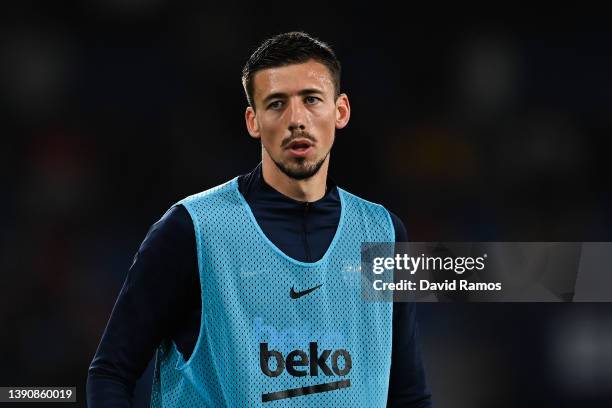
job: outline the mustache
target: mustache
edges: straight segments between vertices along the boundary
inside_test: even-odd
[[[297,132],[293,132],[288,138],[284,139],[281,143],[281,148],[287,148],[294,140],[302,138],[307,139],[313,143],[316,143],[316,140],[309,132],[305,131],[299,131]]]

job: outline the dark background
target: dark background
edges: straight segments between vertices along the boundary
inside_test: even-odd
[[[593,11],[589,17],[549,11],[511,22],[501,5],[496,18],[407,11],[362,9],[362,16],[345,14],[340,8],[310,7],[317,13],[297,11],[283,16],[251,6],[212,10],[203,5],[156,0],[101,0],[82,2],[11,2],[2,5],[0,36],[1,179],[0,222],[0,386],[77,386],[80,405],[84,405],[87,370],[133,256],[149,227],[177,200],[251,170],[260,158],[260,146],[247,135],[243,118],[246,103],[240,81],[241,67],[255,47],[267,37],[284,31],[304,30],[332,44],[344,66],[343,87],[353,105],[350,126],[339,132],[332,156],[331,174],[341,186],[367,199],[382,203],[402,218],[412,240],[612,241],[612,222],[609,166],[612,95],[612,32],[607,18]],[[612,304],[469,304],[418,304],[422,346],[436,407],[612,406]],[[139,407],[148,404],[150,368],[136,391]]]

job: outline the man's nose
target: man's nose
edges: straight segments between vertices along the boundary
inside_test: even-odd
[[[305,129],[305,111],[300,100],[295,100],[295,99],[290,102],[289,107],[289,123],[288,127],[290,131],[303,130]]]

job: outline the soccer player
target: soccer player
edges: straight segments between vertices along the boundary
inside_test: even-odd
[[[262,161],[252,172],[180,201],[152,226],[136,255],[89,370],[87,396],[90,408],[130,406],[134,385],[155,353],[156,362],[151,401],[153,407],[289,406],[294,407],[431,407],[418,345],[415,307],[412,303],[366,302],[362,299],[359,272],[361,242],[407,241],[403,222],[380,205],[368,202],[337,187],[327,174],[336,130],[346,126],[351,115],[348,96],[340,91],[340,64],[330,46],[299,31],[268,38],[252,55],[243,69],[243,83],[249,105],[244,113],[248,133],[262,144]]]

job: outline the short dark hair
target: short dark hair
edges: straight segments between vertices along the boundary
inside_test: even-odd
[[[336,99],[340,93],[340,85],[341,65],[334,52],[329,45],[303,32],[289,32],[277,35],[264,41],[251,56],[244,66],[242,73],[242,81],[248,102],[251,107],[255,108],[253,97],[254,92],[253,85],[253,76],[258,71],[271,68],[303,63],[312,60],[319,62],[326,66],[330,72],[334,86],[335,95]]]

